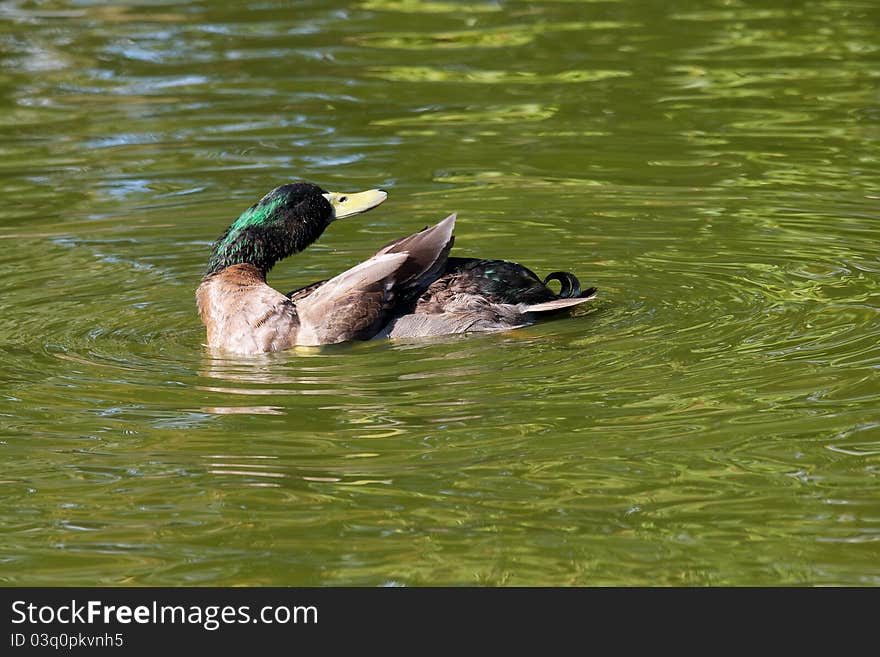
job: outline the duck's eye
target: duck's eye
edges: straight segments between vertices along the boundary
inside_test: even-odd
[[[343,203],[347,201],[347,196],[340,196],[338,200],[339,203]]]

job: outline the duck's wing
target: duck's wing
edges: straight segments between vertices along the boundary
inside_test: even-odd
[[[593,298],[595,290],[587,290],[585,297],[571,298],[561,298],[536,304],[517,304],[495,303],[482,296],[466,294],[456,295],[446,299],[443,309],[437,312],[418,312],[406,314],[393,319],[376,337],[404,338],[437,336],[471,332],[494,332],[514,329],[532,324],[535,320],[534,314],[557,312],[581,304]]]
[[[394,297],[393,290],[397,272],[406,261],[409,254],[403,253],[378,254],[320,285],[305,297],[298,298],[295,303],[300,323],[295,344],[306,345],[330,344],[369,337],[379,329],[379,324],[392,305]]]
[[[294,302],[309,295],[322,285],[328,281],[324,279],[290,292],[284,295]]]
[[[418,232],[390,243],[378,251],[376,255],[391,253],[408,253],[407,260],[397,273],[397,282],[395,288],[400,303],[404,303],[420,295],[446,268],[447,259],[454,242],[453,233],[457,214],[453,213],[437,224],[426,228]]]
[[[326,344],[373,337],[396,311],[412,302],[444,269],[448,253],[452,245],[455,219],[454,213],[437,224],[386,245],[368,260],[327,281],[292,292],[288,296],[295,302],[300,321],[296,344]]]
[[[418,232],[391,242],[378,251],[375,255],[382,255],[388,253],[408,253],[408,258],[396,275],[398,293],[407,290],[425,288],[439,276],[446,268],[447,256],[454,242],[453,232],[456,216],[454,212],[444,220],[433,226],[427,227]],[[286,296],[294,301],[304,298],[313,293],[327,281],[322,280],[289,292]]]
[[[384,327],[382,331],[375,336],[376,339],[393,338],[416,338],[444,336],[480,331],[473,328],[478,320],[475,316],[448,312],[433,314],[408,314],[395,318]],[[516,328],[525,324],[515,322],[511,322],[502,327],[508,329]]]

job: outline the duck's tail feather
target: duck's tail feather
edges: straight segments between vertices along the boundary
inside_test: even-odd
[[[529,305],[525,307],[525,311],[531,313],[541,313],[558,311],[578,305],[591,299],[595,296],[596,288],[590,288],[577,297],[566,297],[536,304]]]

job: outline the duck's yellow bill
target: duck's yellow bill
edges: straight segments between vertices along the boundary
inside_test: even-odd
[[[375,189],[351,194],[330,192],[322,195],[330,202],[334,210],[334,219],[339,219],[365,212],[377,206],[386,200],[388,194],[381,190]]]

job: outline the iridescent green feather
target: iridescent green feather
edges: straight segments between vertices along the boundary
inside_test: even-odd
[[[268,224],[276,210],[285,200],[281,197],[275,197],[265,202],[261,201],[246,210],[231,224],[227,230],[213,245],[213,251],[208,266],[208,272],[218,271],[224,267],[237,262],[246,262],[261,256],[261,245],[248,234],[248,228],[264,226]]]

